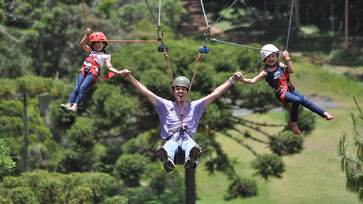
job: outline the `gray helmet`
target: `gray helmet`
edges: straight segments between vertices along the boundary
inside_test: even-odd
[[[264,61],[269,55],[273,53],[277,53],[278,55],[279,51],[279,50],[275,45],[271,44],[267,44],[263,46],[260,52],[261,60]]]
[[[176,78],[175,77],[174,84],[175,86],[179,86],[184,87],[188,89],[190,88],[190,83],[189,79],[184,76],[180,76]]]

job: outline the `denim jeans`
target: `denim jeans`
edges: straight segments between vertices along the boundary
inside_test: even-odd
[[[74,88],[69,98],[68,103],[72,104],[74,103],[78,105],[81,103],[85,95],[88,88],[92,85],[94,81],[94,77],[92,74],[88,74],[88,69],[86,73],[86,68],[84,73],[87,76],[83,76],[82,72],[80,72],[77,78],[75,83]]]
[[[292,103],[291,110],[291,122],[297,122],[298,120],[298,116],[299,106],[300,104],[313,112],[321,116],[322,117],[324,117],[324,114],[325,110],[324,110],[307,99],[295,89],[294,89],[293,93],[287,91],[286,93],[285,91],[285,99],[287,103]],[[279,91],[276,93],[276,97],[281,101],[281,91]]]
[[[184,162],[188,159],[190,151],[197,143],[191,138],[188,136],[186,137],[184,137],[172,138],[168,140],[167,139],[163,145],[164,148],[167,152],[170,159],[174,161],[175,157],[178,157],[178,155],[185,153]],[[198,161],[197,159],[195,167],[198,163]]]

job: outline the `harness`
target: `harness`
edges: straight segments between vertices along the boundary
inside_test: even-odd
[[[287,103],[285,99],[285,95],[286,91],[291,91],[289,92],[293,93],[294,88],[289,78],[290,76],[286,69],[286,72],[284,72],[280,79],[277,83],[275,89],[275,93],[276,93],[280,90],[281,90],[281,94],[280,98],[283,105],[286,106],[287,106]]]
[[[93,56],[88,56],[86,59],[86,61],[91,63],[91,65],[90,67],[83,65],[80,71],[83,75],[84,77],[86,76],[84,71],[86,67],[87,68],[90,68],[90,70],[87,75],[90,74],[92,74],[94,79],[92,84],[91,87],[92,87],[96,84],[98,76],[99,75],[101,74],[101,70],[99,65],[95,59],[95,57]],[[101,77],[103,79],[108,79],[115,75],[115,73],[114,72],[110,72],[106,75]],[[97,73],[97,68],[100,71],[98,72]]]
[[[189,127],[185,126],[184,127],[178,126],[179,127],[175,129],[163,140],[167,140],[172,137],[175,133],[180,132],[184,132],[188,135],[190,135],[188,131],[187,132],[187,128]]]

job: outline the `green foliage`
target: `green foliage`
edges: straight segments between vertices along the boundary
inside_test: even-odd
[[[362,171],[363,163],[363,144],[362,140],[363,122],[363,113],[360,108],[354,97],[354,99],[356,104],[359,111],[358,119],[352,113],[351,115],[353,123],[354,137],[356,149],[354,149],[355,153],[355,158],[349,153],[347,149],[347,145],[345,140],[346,136],[344,135],[340,138],[338,149],[338,155],[341,156],[341,169],[346,175],[346,188],[347,190],[358,194],[359,201],[363,201],[363,175]]]
[[[289,130],[285,130],[287,131],[282,131],[278,133],[277,137],[271,137],[269,145],[271,150],[275,153],[279,155],[286,155],[298,153],[302,151],[303,147],[304,139],[302,135],[301,134],[297,135],[296,135]]]
[[[139,186],[141,177],[145,170],[146,165],[150,162],[148,158],[142,155],[138,154],[124,154],[120,156],[115,165],[114,171],[114,175],[119,178],[123,179],[124,183],[127,185],[132,187]]]
[[[227,193],[224,197],[225,200],[230,200],[235,199],[239,197],[246,198],[254,196],[258,195],[257,194],[257,186],[256,181],[249,179],[245,179],[241,180],[234,180],[229,186]]]
[[[104,202],[104,204],[128,204],[128,200],[127,197],[123,196],[114,196],[111,198],[107,198]]]
[[[16,166],[15,162],[12,159],[9,154],[10,152],[10,150],[8,146],[7,147],[3,139],[0,139],[0,180],[5,176],[9,175],[10,174],[15,170]]]
[[[256,157],[251,163],[252,167],[256,170],[256,175],[258,175],[267,180],[273,177],[280,178],[283,176],[281,175],[285,170],[285,166],[283,162],[281,157],[274,153],[270,154],[265,153]]]
[[[91,202],[98,203],[107,199],[113,180],[110,175],[102,173],[86,173],[82,174],[78,173],[73,173],[68,175],[56,173],[49,173],[43,170],[37,170],[30,173],[24,173],[18,177],[9,176],[4,178],[3,182],[0,186],[0,198],[6,201],[10,201],[14,203],[49,203],[72,202],[80,203],[85,202]]]

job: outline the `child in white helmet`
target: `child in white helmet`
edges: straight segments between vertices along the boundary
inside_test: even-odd
[[[289,57],[289,53],[287,51],[281,52],[287,64],[286,65],[278,61],[279,54],[280,52],[278,48],[272,44],[267,44],[262,47],[260,52],[261,58],[265,65],[263,70],[255,77],[251,79],[247,79],[242,76],[241,81],[248,84],[254,84],[264,78],[271,87],[275,89],[275,95],[286,107],[287,103],[292,103],[291,110],[290,120],[289,125],[292,130],[294,134],[300,134],[300,131],[297,125],[298,117],[298,110],[300,104],[324,118],[328,120],[334,119],[334,116],[330,114],[318,106],[314,104],[307,99],[296,90],[290,82],[289,74],[294,72],[293,65]]]
[[[128,70],[119,71],[112,67],[111,60],[111,55],[109,55],[105,49],[107,45],[107,39],[104,33],[100,32],[95,32],[91,34],[89,27],[86,30],[86,34],[81,40],[80,44],[84,51],[87,52],[88,56],[84,62],[79,74],[77,78],[75,83],[74,88],[69,98],[68,103],[60,105],[60,108],[67,113],[70,112],[76,113],[79,105],[82,101],[85,94],[88,89],[89,88],[96,83],[98,75],[100,75],[101,70],[100,69],[104,64],[111,73],[101,78],[109,78],[116,74],[123,76]],[[85,43],[89,38],[90,46]]]

